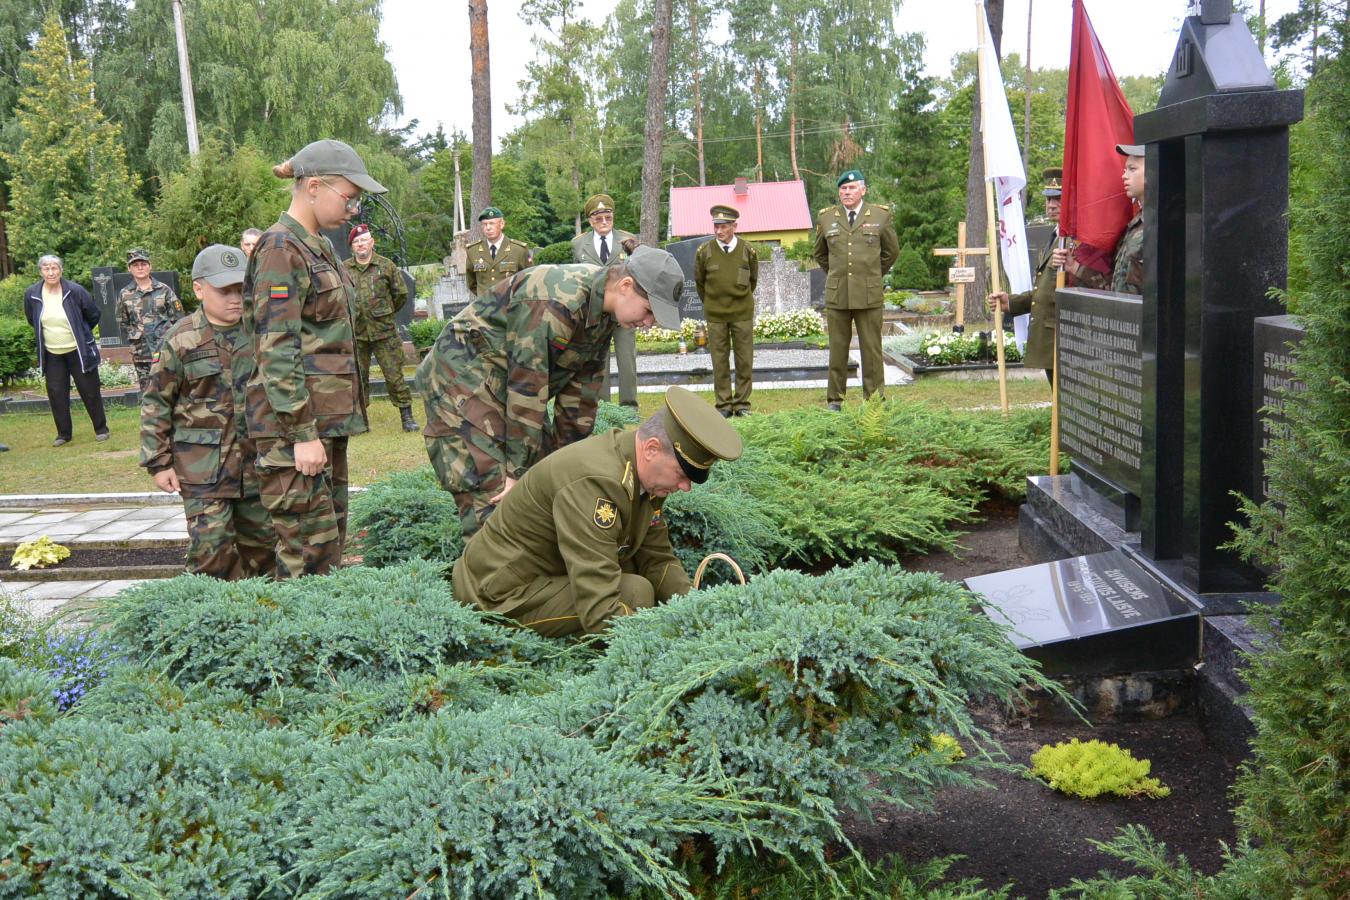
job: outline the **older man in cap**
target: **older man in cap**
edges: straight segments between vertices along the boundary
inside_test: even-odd
[[[594,194],[585,201],[584,212],[592,228],[572,240],[573,262],[605,266],[625,257],[624,243],[636,239],[633,234],[614,228],[614,204],[609,194]],[[619,402],[623,405],[637,407],[636,340],[632,328],[620,328],[616,330],[613,339],[619,383]]]
[[[193,290],[201,305],[194,313],[178,321],[166,335],[143,399],[141,462],[161,490],[182,495],[188,531],[187,571],[229,580],[272,574],[276,567],[276,537],[270,516],[261,502],[256,443],[248,434],[245,412],[245,385],[254,365],[251,342],[240,323],[246,258],[241,249],[217,244],[200,251],[192,265]]]
[[[689,591],[690,579],[673,551],[662,510],[666,496],[705,481],[714,462],[739,458],[742,448],[740,436],[709,404],[681,387],[668,388],[664,408],[633,430],[613,429],[556,452],[530,470],[480,532],[468,542],[452,573],[455,597],[461,602],[508,617],[547,636],[599,632],[612,620]]]
[[[1062,168],[1049,168],[1043,172],[1046,218],[1056,223],[1056,227],[1041,250],[1032,289],[1010,296],[1002,291],[991,293],[988,298],[989,305],[997,303],[1013,315],[1031,314],[1023,363],[1026,368],[1043,368],[1053,384],[1056,317],[1056,303],[1055,292],[1058,272],[1067,263],[1068,251],[1055,247],[1059,237],[1058,225],[1062,187]]]
[[[363,223],[351,228],[347,239],[353,254],[343,262],[355,287],[354,317],[355,354],[364,406],[369,407],[370,362],[372,353],[381,368],[390,402],[400,411],[402,429],[407,433],[419,430],[411,409],[412,397],[403,374],[404,355],[402,338],[398,330],[396,315],[408,303],[409,291],[403,273],[393,261],[374,252],[375,240],[367,224]]]
[[[482,210],[478,217],[483,237],[466,248],[466,285],[471,296],[480,296],[494,287],[497,283],[534,264],[531,250],[525,242],[509,238],[504,235],[504,215],[500,208],[489,206]]]
[[[862,171],[853,168],[841,174],[837,181],[840,203],[818,212],[813,258],[826,272],[825,302],[829,347],[827,406],[832,410],[839,411],[846,391],[848,352],[855,326],[860,349],[864,398],[884,395],[884,368],[881,350],[884,289],[883,278],[899,255],[899,243],[889,206],[863,202],[867,191]]]
[[[172,288],[152,277],[149,251],[137,248],[129,251],[127,261],[128,270],[132,276],[132,282],[120,292],[117,304],[117,320],[123,337],[131,347],[133,364],[136,370],[141,391],[145,391],[149,381],[152,366],[159,352],[164,336],[173,325],[185,315],[184,307]]]
[[[714,205],[710,211],[715,237],[700,246],[695,255],[695,286],[704,306],[714,382],[716,408],[724,417],[749,415],[752,387],[755,292],[758,275],[758,256],[753,246],[735,237],[739,211],[727,205]],[[733,393],[730,359],[734,350],[735,388]]]
[[[606,267],[581,264],[534,266],[499,288],[477,298],[446,325],[418,369],[416,383],[426,405],[428,424],[424,432],[429,457],[442,486],[454,494],[466,537],[476,531],[529,468],[551,451],[589,436],[606,375],[609,342],[617,327],[676,326],[683,275],[673,256],[665,250],[637,245],[629,256]]]

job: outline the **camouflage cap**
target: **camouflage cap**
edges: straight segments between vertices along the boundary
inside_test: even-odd
[[[682,387],[672,386],[665,393],[664,418],[666,431],[682,470],[695,483],[706,482],[712,465],[719,460],[734,460],[741,456],[743,448],[742,440],[739,434],[714,406]]]
[[[478,221],[482,221],[494,219],[500,219],[504,218],[504,213],[500,208],[493,206],[488,206],[483,209],[477,217]]]
[[[584,213],[587,218],[597,213],[608,212],[612,214],[614,207],[614,203],[611,197],[603,193],[599,193],[588,197],[584,205]]]
[[[1145,149],[1144,145],[1116,144],[1116,150],[1118,154],[1129,157],[1145,157]]]
[[[127,260],[127,265],[137,261],[141,261],[150,262],[150,255],[148,250],[140,248],[135,248],[128,251]]]
[[[342,141],[328,139],[311,142],[290,159],[296,178],[329,175],[336,175],[346,178],[362,191],[370,193],[387,193],[387,188],[369,176],[364,162],[352,147]]]
[[[837,181],[837,187],[841,187],[847,183],[858,182],[865,182],[863,172],[859,169],[854,168],[845,171],[840,175]]]
[[[201,251],[195,258],[192,269],[192,281],[201,280],[216,288],[222,288],[240,284],[245,280],[246,258],[240,249],[222,244],[213,244]]]
[[[713,205],[710,210],[710,214],[712,218],[713,224],[726,224],[735,223],[739,217],[739,213],[735,208],[725,205]]]
[[[661,327],[676,331],[680,326],[678,302],[684,287],[684,273],[672,254],[665,250],[640,244],[627,260],[627,267],[637,282],[646,293],[654,316]]]

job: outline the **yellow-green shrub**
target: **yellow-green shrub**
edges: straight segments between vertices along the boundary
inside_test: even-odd
[[[1097,740],[1084,742],[1074,738],[1071,742],[1045,746],[1032,755],[1032,774],[1047,782],[1050,787],[1070,795],[1090,799],[1105,795],[1133,798],[1142,797],[1156,799],[1168,796],[1171,791],[1156,778],[1149,777],[1151,762],[1135,759],[1128,750]]]

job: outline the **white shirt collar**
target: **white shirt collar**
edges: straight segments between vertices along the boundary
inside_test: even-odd
[[[607,243],[610,254],[615,253],[615,233],[612,229],[611,232],[603,236]],[[594,249],[598,257],[600,250],[600,244],[602,236],[598,232],[594,232]]]
[[[499,252],[501,247],[504,242],[504,235],[495,243],[488,242],[490,252]]]
[[[846,206],[844,206],[846,213],[861,213],[864,201],[860,200],[857,207],[851,210]]]
[[[726,247],[726,251],[730,252],[735,249],[738,243],[738,239],[734,233],[730,241],[724,245]],[[719,244],[721,243],[719,240]]]

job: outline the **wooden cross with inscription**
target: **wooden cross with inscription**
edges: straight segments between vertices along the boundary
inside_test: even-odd
[[[956,285],[955,324],[952,331],[964,332],[964,305],[965,285],[976,281],[974,266],[967,266],[967,256],[988,254],[988,249],[982,247],[976,248],[966,247],[966,222],[962,221],[958,227],[958,246],[954,248],[939,248],[933,250],[933,255],[955,257],[956,265],[948,269],[948,282]]]

